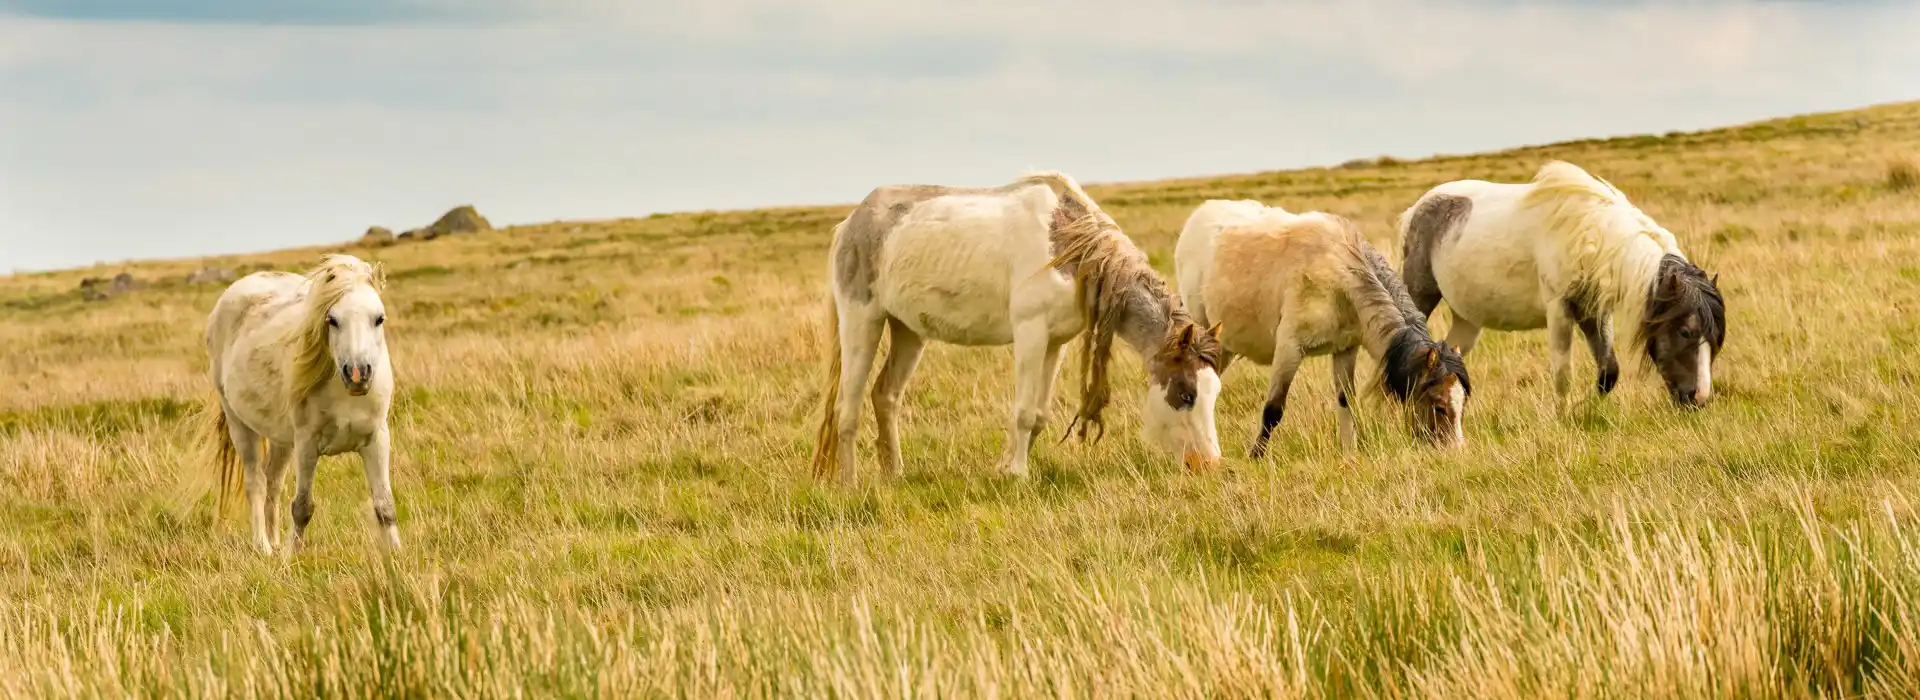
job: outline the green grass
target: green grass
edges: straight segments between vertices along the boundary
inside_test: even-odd
[[[77,283],[120,267],[0,277],[0,695],[380,696],[1769,697],[1920,695],[1920,551],[1909,494],[1920,480],[1919,323],[1920,198],[1891,185],[1887,154],[1920,152],[1920,104],[1903,104],[1695,133],[1585,141],[1488,154],[1089,188],[1164,272],[1183,218],[1206,197],[1243,197],[1352,215],[1384,246],[1392,218],[1431,184],[1458,178],[1525,179],[1545,158],[1567,158],[1611,180],[1675,232],[1690,256],[1721,275],[1731,323],[1710,409],[1676,413],[1648,373],[1630,368],[1617,395],[1560,409],[1551,398],[1541,334],[1487,334],[1468,361],[1476,384],[1462,452],[1426,450],[1385,407],[1362,408],[1359,454],[1338,454],[1326,360],[1310,360],[1267,460],[1243,459],[1266,381],[1263,367],[1235,364],[1218,415],[1228,462],[1216,473],[1183,474],[1136,440],[1139,363],[1123,351],[1109,437],[1100,444],[1055,443],[1074,400],[1063,395],[1025,481],[995,474],[1011,380],[1007,349],[930,348],[905,397],[902,477],[877,476],[868,420],[859,485],[820,484],[806,469],[821,386],[826,242],[845,206],[569,222],[349,251],[385,263],[396,373],[394,482],[405,549],[388,558],[372,547],[364,483],[352,458],[322,460],[310,548],[290,561],[253,555],[238,519],[215,519],[198,490],[213,470],[194,453],[193,415],[210,394],[200,333],[218,288],[182,282],[202,259],[126,265],[150,287],[102,302],[81,301]],[[301,269],[320,249],[210,260],[235,269]]]

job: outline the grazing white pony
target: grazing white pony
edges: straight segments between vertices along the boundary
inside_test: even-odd
[[[329,255],[307,275],[260,271],[236,281],[222,294],[209,318],[206,336],[212,377],[220,398],[208,436],[218,451],[221,504],[244,485],[256,548],[270,554],[281,541],[276,517],[281,483],[290,460],[297,465],[297,485],[291,508],[293,532],[289,553],[298,549],[313,512],[311,488],[318,457],[356,451],[361,456],[375,515],[389,547],[398,548],[399,540],[389,477],[390,436],[387,420],[394,384],[384,332],[386,315],[378,290],[382,282],[374,267],[350,255]]]
[[[855,445],[863,393],[884,329],[891,336],[891,350],[872,391],[884,470],[896,475],[902,468],[896,421],[897,405],[927,339],[966,346],[1013,345],[1015,385],[1007,445],[998,465],[1009,474],[1026,475],[1031,444],[1042,431],[1064,345],[1077,336],[1083,337],[1081,408],[1075,420],[1083,440],[1092,425],[1104,432],[1101,414],[1109,398],[1107,372],[1113,338],[1119,337],[1146,359],[1149,373],[1142,428],[1148,441],[1180,456],[1189,469],[1210,465],[1219,459],[1212,408],[1220,387],[1216,370],[1219,348],[1215,333],[1196,327],[1141,251],[1070,177],[1052,172],[1031,174],[1000,188],[965,189],[935,186],[887,186],[876,189],[835,229],[830,258],[835,336],[833,358],[813,462],[816,473],[854,477]]]
[[[1355,427],[1349,400],[1354,397],[1357,352],[1362,349],[1379,362],[1378,389],[1408,407],[1413,431],[1438,446],[1464,445],[1463,414],[1472,385],[1459,352],[1430,338],[1425,315],[1416,308],[1398,276],[1349,219],[1319,212],[1295,214],[1251,200],[1210,200],[1189,217],[1176,244],[1175,263],[1182,296],[1198,323],[1218,323],[1223,348],[1222,373],[1235,355],[1272,366],[1270,386],[1251,457],[1263,457],[1272,431],[1282,419],[1290,386],[1304,357],[1330,355],[1339,412],[1339,440],[1346,451],[1355,448]]]
[[[1540,168],[1530,184],[1505,184],[1474,180],[1453,181],[1433,188],[1400,216],[1398,227],[1404,255],[1403,277],[1422,313],[1430,314],[1444,298],[1453,318],[1447,341],[1469,353],[1481,329],[1510,330],[1547,329],[1554,387],[1563,400],[1570,390],[1569,357],[1573,328],[1580,328],[1598,365],[1597,390],[1610,393],[1620,373],[1613,352],[1612,318],[1619,317],[1664,381],[1673,403],[1690,409],[1706,404],[1712,396],[1712,364],[1725,338],[1725,308],[1716,280],[1685,258],[1673,236],[1610,184],[1569,163],[1553,161]]]

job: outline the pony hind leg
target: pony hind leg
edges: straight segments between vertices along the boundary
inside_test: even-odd
[[[247,499],[250,527],[255,547],[263,554],[272,554],[273,543],[269,536],[268,495],[268,482],[263,470],[261,450],[261,437],[254,431],[236,420],[228,420],[227,425],[230,439],[243,469],[244,490]]]
[[[924,340],[916,333],[897,320],[889,319],[890,350],[873,388],[872,398],[878,431],[878,450],[885,473],[896,476],[903,472],[903,466],[898,433],[898,409],[906,384],[924,351]]]
[[[838,316],[841,363],[838,398],[833,429],[836,435],[834,461],[836,475],[842,482],[850,482],[856,477],[856,447],[861,407],[887,316],[855,313]]]
[[[1357,348],[1349,349],[1333,354],[1331,364],[1333,381],[1337,397],[1338,411],[1338,436],[1342,450],[1349,453],[1355,451],[1357,444],[1357,434],[1354,416],[1350,404],[1355,398],[1355,379],[1357,364]]]

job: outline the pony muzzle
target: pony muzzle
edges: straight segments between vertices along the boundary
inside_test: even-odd
[[[373,375],[373,367],[369,364],[346,364],[341,366],[341,374],[343,385],[351,396],[362,396],[368,393],[371,387]]]

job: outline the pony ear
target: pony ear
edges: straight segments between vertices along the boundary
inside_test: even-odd
[[[1222,322],[1217,322],[1207,329],[1208,334],[1217,340],[1219,338],[1222,327]]]
[[[1438,347],[1430,347],[1427,352],[1426,365],[1426,369],[1430,371],[1437,366],[1439,359]]]
[[[1455,344],[1448,343],[1447,346],[1450,349],[1456,354],[1460,354],[1463,352],[1459,346]]]
[[[1710,283],[1713,287],[1717,288],[1717,282],[1719,275],[1718,273],[1714,273],[1710,279]]]
[[[1194,324],[1189,323],[1182,325],[1178,339],[1178,344],[1184,347],[1192,344],[1195,328]]]

